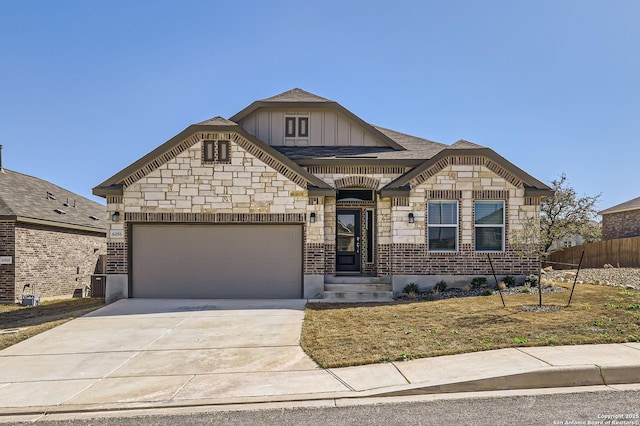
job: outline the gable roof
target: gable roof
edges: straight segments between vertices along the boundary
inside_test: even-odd
[[[0,174],[0,219],[36,223],[95,232],[106,232],[106,208],[102,205],[42,179],[5,169],[1,169]]]
[[[375,127],[369,124],[338,103],[332,100],[326,99],[298,88],[295,88],[274,96],[253,102],[247,107],[228,119],[237,123],[255,111],[260,108],[276,107],[281,108],[328,108],[334,110],[358,124],[362,129],[376,139],[397,150],[404,150],[404,148]]]
[[[419,184],[448,165],[448,158],[460,156],[478,156],[487,158],[487,167],[515,185],[522,185],[525,190],[525,196],[534,197],[553,195],[549,186],[536,179],[492,150],[466,141],[459,141],[452,146],[442,150],[419,166],[392,181],[379,191],[382,196],[407,196],[412,182]]]
[[[318,193],[325,192],[334,193],[334,189],[317,177],[309,173],[294,162],[264,142],[249,133],[235,122],[219,117],[215,117],[190,126],[166,142],[94,188],[93,193],[98,196],[121,195],[124,187],[166,163],[191,146],[199,140],[198,135],[203,132],[232,132],[242,137],[237,142],[246,141],[257,155],[269,160],[264,162],[273,161],[284,168],[277,170],[293,180],[307,183],[307,189]]]
[[[633,199],[614,206],[604,210],[598,212],[599,215],[603,215],[613,213],[617,213],[627,211],[640,209],[640,197]]]

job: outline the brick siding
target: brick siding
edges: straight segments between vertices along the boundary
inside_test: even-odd
[[[640,210],[633,210],[624,212],[605,214],[602,219],[602,239],[606,240],[631,237],[640,236]]]
[[[76,289],[84,290],[86,286],[90,285],[90,277],[94,272],[100,255],[106,253],[106,241],[103,234],[32,224],[18,223],[15,228],[15,290],[14,299],[21,297],[24,284],[36,285],[36,293],[42,297],[72,296]]]
[[[0,303],[14,303],[15,299],[15,224],[12,222],[4,222],[0,224],[0,256],[13,256],[13,263],[9,265],[0,265]]]
[[[394,244],[379,246],[379,252],[390,253],[392,275],[487,275],[493,273],[486,253],[474,252],[471,244],[464,244],[459,252],[453,253],[428,253],[426,244]],[[504,252],[490,254],[496,274],[503,275],[526,275],[535,273],[537,269],[537,258],[521,258],[514,250],[508,249]]]

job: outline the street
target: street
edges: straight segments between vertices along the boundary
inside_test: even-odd
[[[406,402],[387,402],[376,404],[304,408],[284,408],[264,410],[224,411],[213,411],[188,414],[175,414],[87,419],[51,420],[47,416],[36,421],[35,425],[76,426],[95,426],[156,425],[160,426],[191,425],[352,425],[598,425],[640,425],[640,390],[627,391],[608,391],[527,395],[476,397],[461,399],[449,399],[422,397],[420,401]],[[367,399],[350,402],[366,403]],[[27,423],[8,423],[22,426]]]

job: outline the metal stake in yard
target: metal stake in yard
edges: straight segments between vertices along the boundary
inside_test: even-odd
[[[585,251],[583,249],[576,273],[575,278],[574,276],[574,281],[570,295],[568,302],[566,306],[567,308],[570,305],[574,291],[577,281],[580,270],[584,255]]]
[[[487,255],[492,271],[496,284],[496,286],[498,289],[501,299],[504,308],[505,307],[506,309],[506,306],[503,295],[498,282],[494,267],[489,253],[487,253]]]

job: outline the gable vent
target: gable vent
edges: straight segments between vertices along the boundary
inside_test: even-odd
[[[55,212],[59,214],[66,214],[66,212],[60,209],[54,209],[54,213]]]

